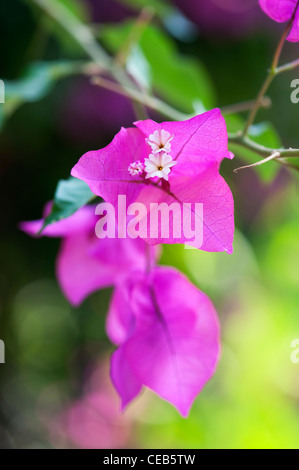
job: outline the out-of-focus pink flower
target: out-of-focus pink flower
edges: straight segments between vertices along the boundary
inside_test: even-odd
[[[294,17],[293,21],[293,25],[287,38],[288,41],[293,42],[299,42],[299,0],[259,0],[259,4],[263,10],[269,17],[278,22],[281,23],[289,21]]]
[[[147,275],[134,276],[127,284],[121,286],[115,290],[109,313],[107,327],[109,338],[120,346],[112,356],[111,365],[111,374],[113,382],[120,396],[123,408],[136,397],[143,386],[148,387],[175,406],[183,416],[187,416],[194,400],[214,372],[218,361],[220,345],[219,334],[219,326],[216,312],[209,298],[188,281],[180,272],[168,267],[156,267]]]
[[[174,2],[183,13],[192,21],[198,25],[200,30],[206,34],[212,34],[215,36],[225,36],[227,37],[242,36],[254,30],[257,26],[261,19],[258,5],[256,0],[174,0]]]
[[[68,137],[72,144],[77,143],[81,145],[85,145],[91,142],[97,143],[102,141],[106,142],[107,136],[111,136],[115,133],[115,129],[119,129],[121,125],[129,125],[135,117],[131,103],[126,98],[91,84],[88,77],[79,77],[73,79],[65,93],[58,118],[58,125],[64,135]]]
[[[136,127],[127,129],[122,128],[109,145],[103,149],[86,153],[73,168],[71,174],[87,183],[92,191],[117,207],[119,195],[126,195],[127,203],[140,202],[146,207],[147,228],[146,241],[151,244],[164,243],[187,243],[191,241],[185,236],[182,216],[181,221],[181,236],[162,236],[163,229],[168,229],[173,220],[160,220],[158,224],[158,236],[150,235],[150,205],[154,203],[176,204],[172,217],[179,217],[184,211],[189,213],[190,218],[194,216],[194,209],[187,208],[187,204],[203,203],[202,232],[204,241],[193,245],[206,251],[223,251],[232,252],[232,245],[234,230],[234,207],[232,194],[227,184],[219,173],[220,162],[225,158],[234,157],[228,150],[228,139],[225,121],[219,109],[215,109],[186,121],[157,123],[151,120],[139,121],[135,123]],[[132,175],[132,165],[141,163],[145,165],[145,171],[136,175]],[[147,162],[161,156],[161,162],[155,162],[155,171],[151,172]],[[159,135],[162,139],[160,143],[154,142],[153,137]]]
[[[128,237],[124,239],[117,238],[111,239],[107,238],[99,239],[95,234],[95,226],[99,218],[95,216],[95,206],[85,206],[70,217],[47,226],[41,234],[50,237],[59,237],[63,238],[56,264],[57,277],[62,290],[69,301],[74,305],[78,305],[90,294],[99,289],[115,285],[131,274],[131,270],[145,270],[147,266],[147,252],[148,248],[145,242],[140,239],[134,240]],[[35,236],[43,225],[44,219],[34,221],[22,222],[19,227],[31,236]],[[49,205],[45,211],[48,212]]]
[[[67,406],[67,408],[50,423],[51,440],[55,446],[60,447],[61,445],[86,449],[99,449],[122,448],[126,447],[131,434],[131,422],[130,418],[119,413],[117,394],[113,388],[111,383],[108,379],[109,375],[106,367],[101,364],[93,373],[91,377],[85,385],[85,390],[82,397]]]

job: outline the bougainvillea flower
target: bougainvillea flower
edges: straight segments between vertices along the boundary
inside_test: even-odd
[[[127,284],[123,284],[115,290],[108,315],[107,330],[110,339],[121,346],[112,354],[111,365],[111,374],[112,380],[121,398],[123,408],[138,395],[142,387],[146,386],[174,405],[183,416],[187,416],[194,400],[208,380],[212,377],[218,361],[220,348],[219,335],[219,325],[216,312],[209,298],[188,281],[184,276],[173,268],[163,267],[156,267],[147,275],[136,275]]]
[[[234,207],[232,194],[227,184],[219,173],[220,162],[225,158],[234,157],[228,150],[228,139],[225,121],[219,109],[215,109],[185,121],[157,123],[151,120],[139,121],[135,123],[136,128],[122,129],[108,146],[103,149],[86,153],[73,168],[71,174],[87,183],[95,194],[117,207],[119,195],[126,195],[127,204],[142,202],[147,211],[142,220],[147,219],[145,240],[150,244],[165,243],[186,243],[207,251],[223,251],[232,252],[232,246],[234,230]],[[194,218],[194,207],[196,203],[203,205],[202,228],[202,241],[191,241],[184,233],[184,222],[182,216],[179,225],[181,236],[163,236],[163,223],[173,227],[173,223],[185,211],[189,211],[189,219]],[[174,213],[170,214],[169,221],[160,220],[157,235],[152,236],[150,232],[150,221],[151,205],[157,203],[176,204]],[[149,160],[153,163],[153,158],[161,158],[161,165],[153,168],[152,178],[149,166]],[[138,171],[138,175],[133,171],[140,162],[146,169]],[[160,143],[163,151],[153,154],[154,145],[156,152]]]
[[[290,21],[294,16],[293,25],[287,38],[288,41],[293,42],[299,42],[299,4],[298,0],[259,0],[260,5],[264,12],[271,18],[276,21],[281,23]]]
[[[170,172],[172,167],[178,163],[172,160],[171,156],[165,153],[160,153],[158,154],[149,154],[149,158],[145,159],[145,172],[147,173],[146,178],[151,178],[155,177],[162,178],[168,181],[168,176]]]
[[[49,225],[43,230],[42,235],[50,237],[59,237],[63,238],[56,264],[57,277],[62,290],[68,300],[74,305],[78,305],[90,294],[99,289],[115,285],[130,275],[130,271],[137,269],[144,271],[147,267],[147,253],[148,247],[144,241],[140,239],[135,240],[128,238],[122,239],[118,238],[108,239],[110,238],[99,239],[95,234],[95,226],[100,217],[95,217],[95,206],[85,206],[68,218]],[[19,227],[29,235],[35,236],[42,227],[44,219],[34,221],[22,222]],[[151,250],[150,254],[154,256],[157,252]],[[45,211],[48,212],[49,205]]]

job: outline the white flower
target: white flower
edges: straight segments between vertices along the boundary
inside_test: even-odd
[[[144,165],[139,160],[134,162],[129,165],[128,170],[131,176],[137,176],[143,173],[144,169]]]
[[[149,158],[145,159],[145,165],[146,179],[154,177],[164,178],[168,182],[168,176],[170,172],[171,167],[173,167],[177,162],[172,160],[171,156],[165,153],[159,153],[155,155],[153,154],[149,154]]]
[[[146,139],[147,143],[151,146],[153,154],[157,154],[161,152],[169,153],[171,150],[171,142],[174,136],[172,135],[168,132],[163,129],[161,130],[157,130]]]

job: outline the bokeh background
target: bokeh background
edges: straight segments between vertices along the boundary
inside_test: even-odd
[[[6,364],[0,364],[0,448],[299,448],[299,366],[290,362],[291,341],[299,336],[299,193],[296,173],[290,174],[274,163],[234,175],[233,168],[258,157],[238,150],[234,161],[223,164],[222,173],[229,182],[235,197],[237,229],[233,255],[204,253],[186,250],[179,246],[164,247],[162,263],[174,265],[187,274],[194,283],[211,297],[218,310],[222,327],[223,353],[217,372],[196,401],[188,419],[183,420],[170,405],[147,390],[123,415],[119,411],[119,401],[109,380],[109,356],[113,349],[105,335],[105,319],[111,290],[94,293],[78,308],[72,308],[63,297],[55,278],[55,260],[60,240],[30,238],[18,230],[19,221],[39,218],[45,202],[52,198],[58,179],[69,177],[70,169],[85,151],[107,145],[121,126],[129,126],[135,118],[133,107],[127,99],[91,85],[89,78],[79,73],[80,65],[89,60],[73,40],[31,1],[2,0],[0,4],[0,77],[6,83],[6,104],[0,104],[0,188],[1,195],[0,288],[0,337],[6,346]],[[127,69],[146,87],[151,87],[158,96],[184,112],[197,112],[254,98],[265,74],[283,26],[272,22],[259,8],[257,0],[179,0],[166,2],[161,0],[59,0],[81,20],[90,24],[95,35],[110,53],[117,53],[143,7],[152,7],[155,15],[150,24],[142,29],[127,59]],[[291,103],[291,81],[299,75],[294,72],[277,78],[269,93],[272,99],[271,109],[261,111],[251,134],[260,142],[276,147],[282,144],[299,148],[298,118],[299,106]],[[299,57],[299,45],[286,45],[284,61]],[[229,130],[238,130],[245,116],[226,117]]]

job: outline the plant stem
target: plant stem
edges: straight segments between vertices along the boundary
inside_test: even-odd
[[[273,58],[272,63],[265,80],[259,92],[254,105],[249,115],[247,120],[243,131],[243,135],[246,136],[250,127],[253,123],[258,112],[261,106],[262,101],[265,95],[273,80],[277,74],[277,68],[282,51],[285,41],[289,33],[292,26],[295,14],[297,7],[296,8],[291,19],[288,23],[281,37],[277,47]]]

